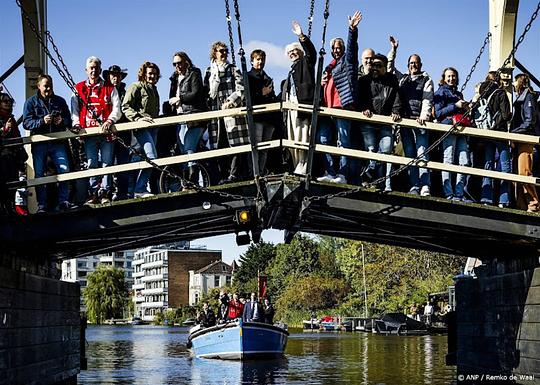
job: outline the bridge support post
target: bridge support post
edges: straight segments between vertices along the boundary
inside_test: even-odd
[[[500,379],[502,383],[506,383],[514,376],[529,376],[536,379],[529,383],[539,384],[540,377],[540,266],[538,256],[489,260],[475,269],[476,279],[459,279],[456,284],[456,302],[457,346],[456,359],[458,380],[475,380],[484,374],[484,379]]]
[[[58,271],[56,263],[20,258],[13,253],[3,252],[0,256],[0,374],[0,385],[37,383],[42,384],[76,384],[80,365],[80,292],[79,285],[58,280]]]

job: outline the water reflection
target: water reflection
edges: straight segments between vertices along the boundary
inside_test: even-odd
[[[200,359],[192,357],[185,346],[187,339],[187,329],[145,326],[135,327],[101,326],[88,328],[87,335],[89,344],[87,348],[88,370],[80,373],[79,384],[184,384],[205,385],[209,384],[224,385],[255,384],[271,385],[308,384],[315,385],[338,384],[423,384],[446,385],[455,381],[455,368],[445,366],[446,336],[385,336],[357,333],[291,333],[286,351],[286,359],[242,362]]]

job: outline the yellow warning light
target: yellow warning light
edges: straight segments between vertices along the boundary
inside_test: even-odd
[[[249,222],[250,218],[249,212],[244,210],[240,211],[239,211],[237,216],[239,223],[245,223]]]

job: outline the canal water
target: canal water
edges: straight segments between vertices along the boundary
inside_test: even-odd
[[[206,385],[267,384],[361,384],[414,385],[419,384],[446,385],[455,383],[455,367],[445,367],[445,356],[447,348],[446,336],[384,336],[361,333],[308,333],[301,330],[291,330],[284,359],[244,362],[200,359],[191,357],[186,347],[187,328],[146,326],[89,326],[87,330],[87,345],[88,370],[80,372],[78,384],[183,384]]]

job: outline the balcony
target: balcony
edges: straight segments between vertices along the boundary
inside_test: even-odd
[[[143,308],[161,308],[166,307],[168,306],[168,302],[164,301],[161,301],[157,302],[144,302],[139,305]]]
[[[145,295],[159,294],[168,292],[168,288],[166,287],[163,287],[159,288],[154,288],[146,289],[142,290],[142,294]]]
[[[133,272],[132,275],[133,278],[139,278],[144,276],[145,274],[145,272],[144,271],[140,271],[138,272]]]
[[[132,264],[133,266],[143,264],[144,262],[144,258],[140,258],[142,259],[133,259]]]
[[[155,261],[144,263],[141,265],[142,269],[147,269],[155,267],[166,266],[168,261],[166,260],[159,260]]]
[[[142,277],[141,280],[143,282],[147,282],[158,281],[167,280],[168,278],[168,274],[166,273],[162,274],[152,275]]]
[[[145,284],[143,283],[135,283],[137,284],[133,284],[132,289],[135,290],[141,290],[145,289]]]

